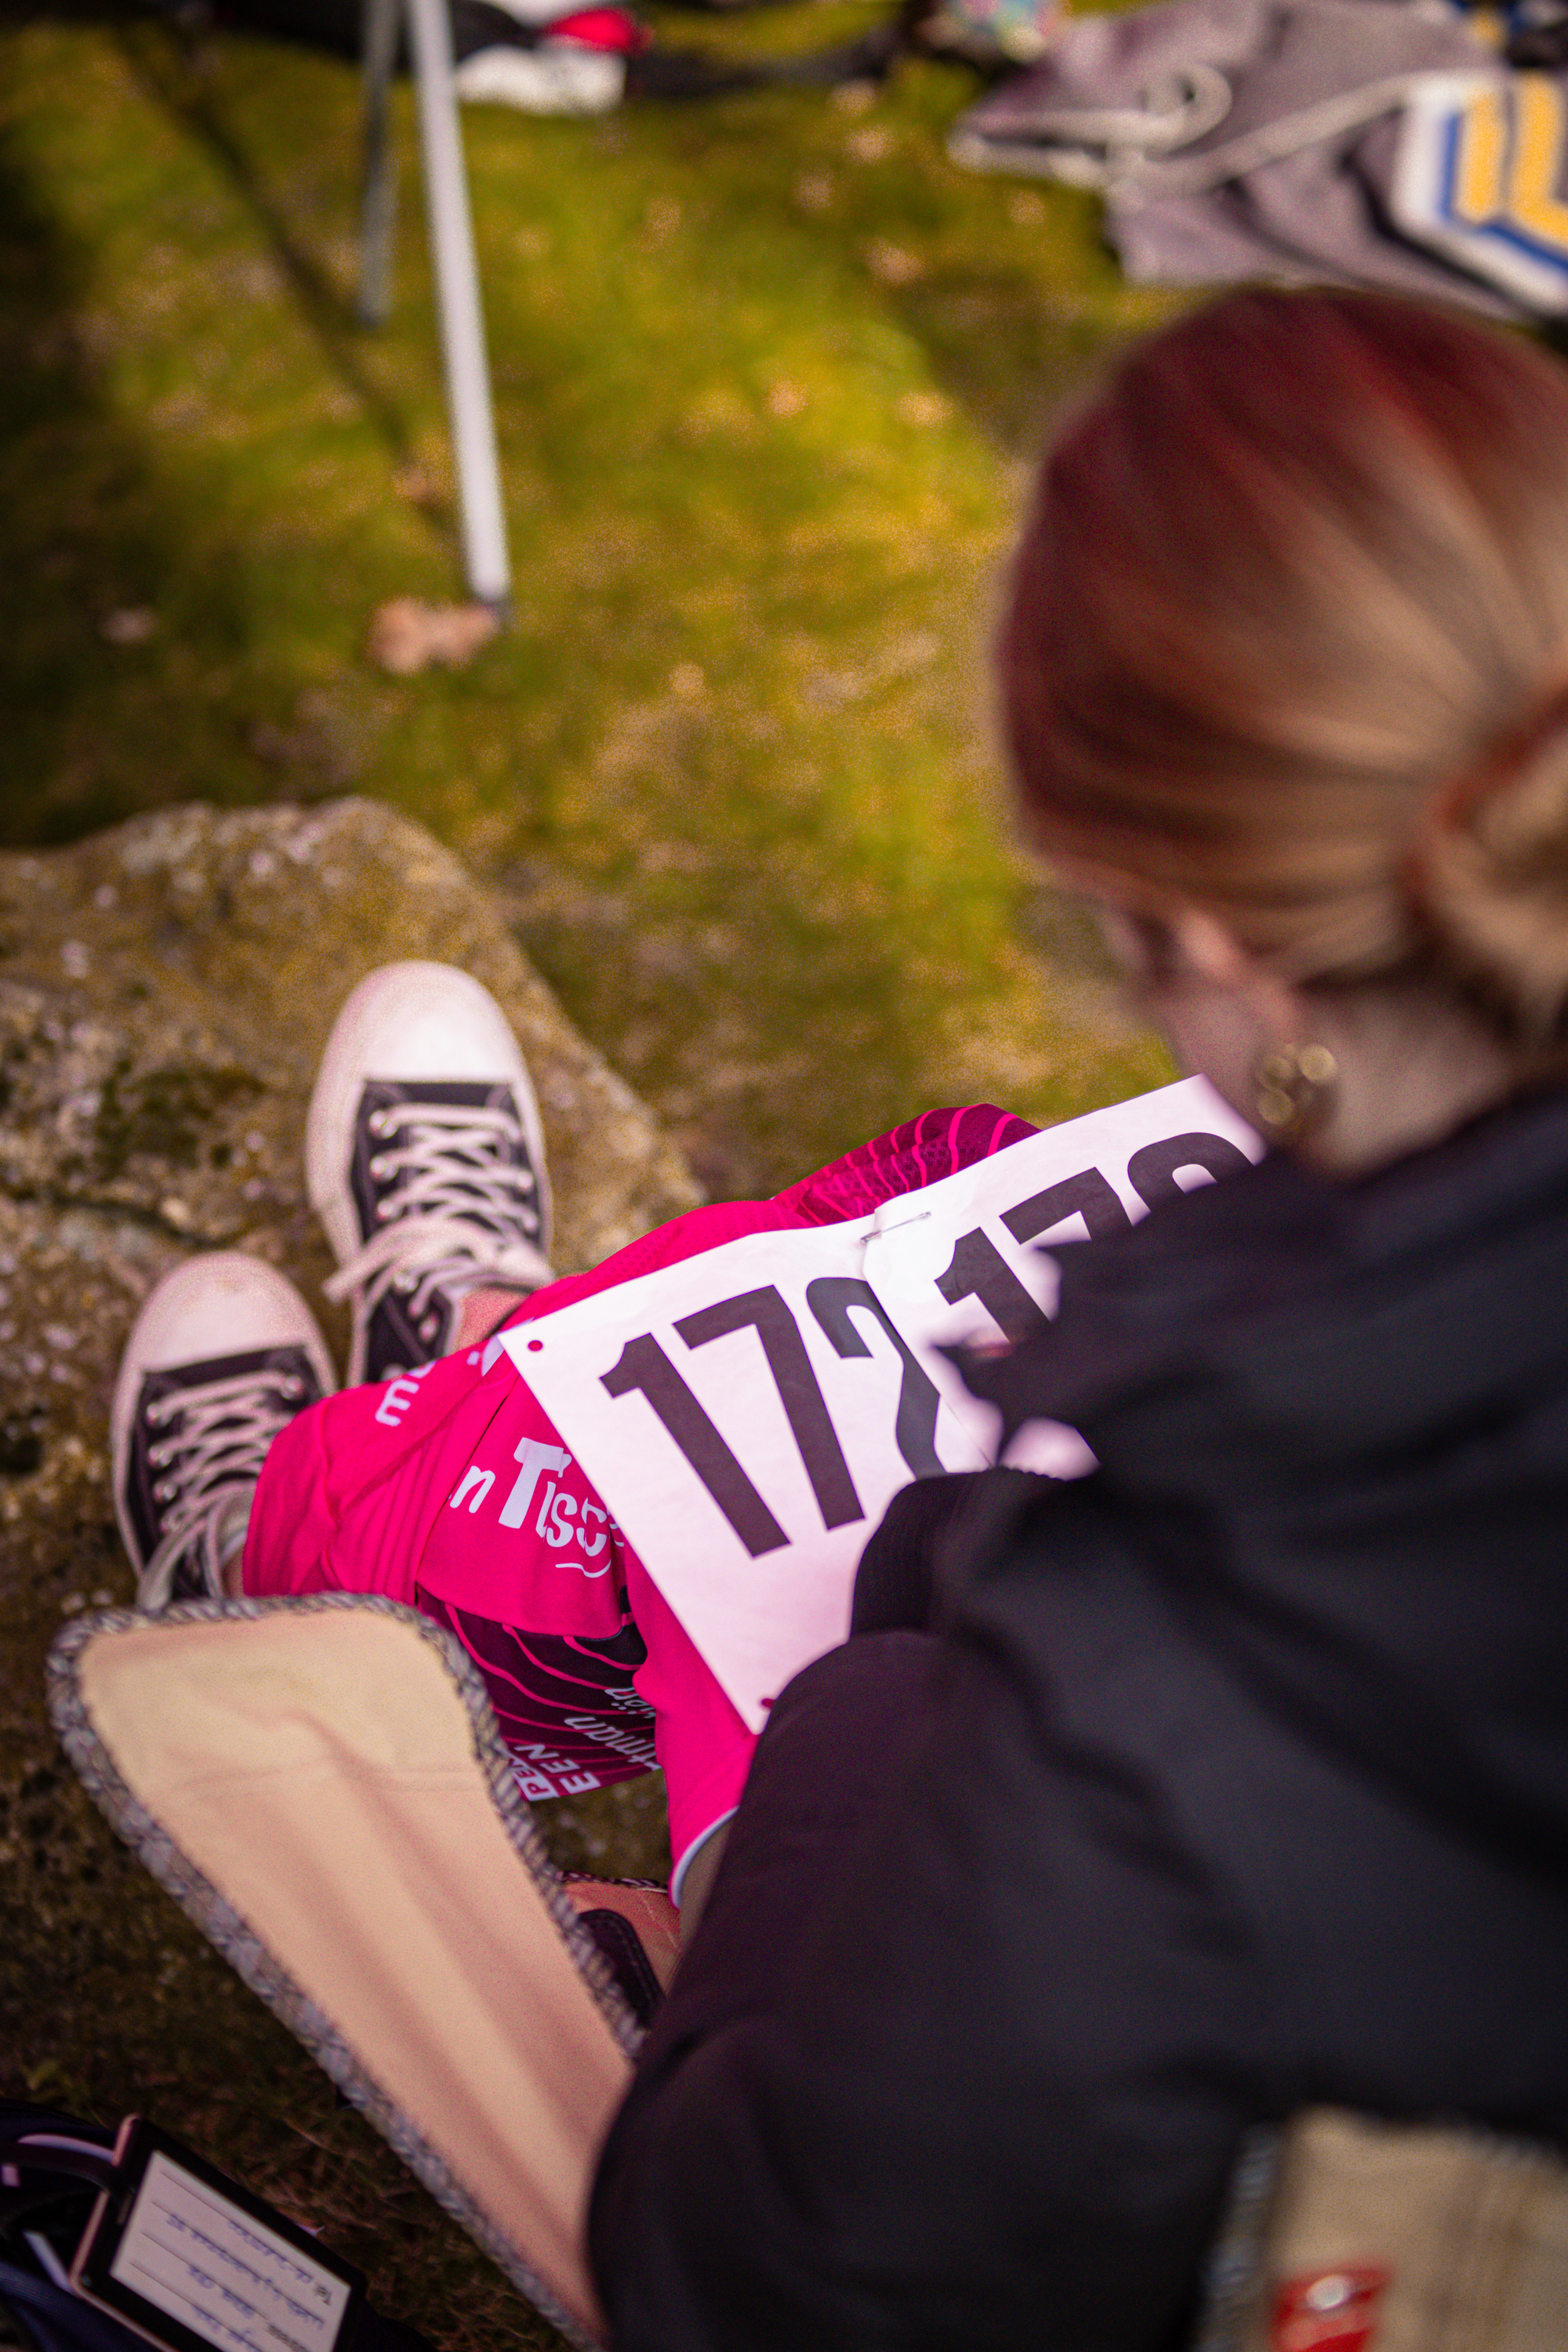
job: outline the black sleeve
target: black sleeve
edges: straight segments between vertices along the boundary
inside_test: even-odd
[[[1180,1850],[1156,1789],[1105,1761],[1062,1719],[1028,1636],[994,1608],[938,1642],[895,1632],[849,1643],[800,1676],[773,1710],[703,1924],[653,2032],[601,2161],[590,2223],[592,2258],[618,2352],[1163,2352],[1179,2342],[1244,2121],[1226,2060],[1245,2023],[1244,1969],[1208,1887]]]
[[[930,1630],[938,1620],[941,1571],[948,1544],[983,1493],[1030,1477],[1032,1474],[1005,1470],[959,1473],[915,1480],[894,1494],[881,1522],[867,1544],[856,1576],[850,1635],[896,1629]]]

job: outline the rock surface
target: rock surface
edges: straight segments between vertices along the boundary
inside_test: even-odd
[[[78,1219],[66,1245],[86,1260],[151,1261],[163,1246],[243,1246],[281,1260],[319,1248],[307,1232],[300,1153],[304,1111],[315,1066],[339,1003],[363,974],[392,960],[418,956],[463,965],[496,994],[518,1034],[539,1092],[557,1202],[556,1263],[563,1272],[591,1263],[699,1198],[692,1177],[649,1111],[581,1039],[515,944],[497,907],[425,830],[371,802],[345,801],[314,808],[224,813],[191,806],[151,815],[65,850],[0,860],[0,1194]],[[98,1252],[85,1248],[85,1218],[102,1237]]]
[[[338,1006],[356,981],[382,963],[413,956],[461,964],[496,994],[521,1041],[539,1094],[556,1204],[554,1262],[561,1272],[589,1265],[700,1198],[693,1177],[650,1111],[579,1036],[511,938],[500,908],[426,831],[376,803],[353,801],[227,814],[195,805],[160,812],[57,852],[0,856],[0,1592],[50,1573],[83,1513],[103,1529],[111,1522],[106,1457],[108,1404],[121,1348],[140,1298],[165,1269],[194,1248],[241,1248],[264,1256],[302,1285],[342,1357],[348,1323],[319,1297],[331,1262],[306,1201],[301,1157],[304,1116],[316,1063]],[[0,1708],[12,1695],[14,1644],[0,1649]]]
[[[649,1110],[577,1034],[510,935],[500,910],[426,830],[375,803],[353,801],[228,814],[194,805],[161,812],[52,854],[0,856],[0,1591],[21,1556],[34,1578],[56,1554],[73,1509],[108,1518],[107,1410],[119,1353],[137,1304],[159,1275],[192,1248],[245,1248],[279,1265],[306,1289],[342,1356],[348,1326],[318,1295],[331,1264],[305,1198],[301,1154],[304,1115],[315,1066],[339,1003],[364,972],[414,956],[461,964],[491,989],[514,1025],[539,1095],[557,1205],[554,1264],[563,1272],[591,1264],[700,1198],[693,1178]]]
[[[169,2068],[163,2117],[178,2129],[186,2105],[253,2046],[277,2077],[286,2115],[316,2095],[279,2044],[278,2032],[111,1838],[59,1757],[43,1709],[43,1654],[65,1616],[132,1598],[133,1582],[116,1532],[109,1477],[107,1415],[119,1355],[139,1301],[163,1271],[194,1248],[238,1246],[279,1265],[307,1291],[342,1361],[348,1324],[319,1297],[331,1260],[307,1205],[300,1156],[305,1109],[320,1050],[342,997],[368,970],[413,956],[459,963],[493,991],[519,1034],[541,1098],[557,1211],[554,1264],[563,1272],[589,1264],[700,1198],[692,1175],[649,1111],[575,1033],[510,936],[501,909],[425,830],[374,803],[350,802],[230,814],[198,806],[167,810],[57,852],[0,856],[0,2086],[112,2104],[153,2050]],[[635,1873],[658,1868],[663,1791],[656,1780],[542,1810],[542,1826],[563,1864]]]

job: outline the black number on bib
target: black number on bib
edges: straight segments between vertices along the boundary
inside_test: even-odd
[[[862,1278],[821,1276],[807,1285],[806,1301],[822,1329],[841,1358],[868,1358],[872,1352],[868,1343],[850,1319],[851,1310],[862,1309],[873,1316],[901,1359],[902,1375],[895,1421],[895,1442],[903,1459],[915,1478],[947,1475],[935,1449],[934,1435],[940,1399],[938,1391],[868,1285]]]
[[[754,1558],[786,1545],[788,1538],[706,1411],[651,1334],[627,1341],[616,1365],[600,1379],[612,1398],[641,1392],[749,1552]]]
[[[695,1349],[725,1335],[751,1328],[757,1333],[826,1528],[831,1529],[864,1517],[865,1514],[794,1315],[775,1287],[770,1285],[710,1307],[679,1320],[674,1327],[689,1348]]]
[[[1091,1168],[1052,1185],[1004,1214],[1002,1222],[1016,1240],[1026,1244],[1076,1213],[1082,1216],[1090,1240],[1129,1227],[1131,1221],[1118,1193],[1098,1169]]]
[[[1177,1170],[1195,1166],[1216,1180],[1251,1166],[1250,1160],[1232,1140],[1208,1133],[1195,1132],[1159,1140],[1142,1147],[1129,1159],[1128,1178],[1149,1209],[1184,1191],[1175,1181]]]
[[[983,1231],[976,1229],[960,1237],[948,1269],[935,1280],[938,1290],[951,1305],[972,1297],[977,1298],[1009,1339],[1017,1344],[1047,1328],[1048,1318]]]

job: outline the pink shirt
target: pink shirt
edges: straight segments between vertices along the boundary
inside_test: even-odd
[[[247,1592],[295,1595],[323,1590],[377,1591],[418,1608],[454,1633],[482,1673],[525,1795],[542,1798],[582,1790],[660,1764],[667,1776],[672,1851],[679,1858],[738,1801],[755,1742],[510,1359],[493,1346],[445,1358],[389,1382],[341,1392],[300,1415],[274,1441],[258,1487],[244,1558]],[[723,1203],[696,1210],[642,1237],[590,1271],[555,1282],[521,1304],[507,1328],[747,1234],[832,1223],[868,1213],[879,1202],[932,1181],[1037,1131],[1022,1120],[982,1106],[924,1114],[766,1202]]]

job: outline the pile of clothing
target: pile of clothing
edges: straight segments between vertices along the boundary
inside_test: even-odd
[[[595,111],[628,95],[697,96],[786,79],[822,84],[882,77],[907,53],[943,54],[975,66],[994,85],[957,122],[949,144],[955,160],[979,169],[1049,176],[1103,192],[1108,236],[1132,280],[1200,285],[1254,279],[1345,282],[1460,303],[1499,318],[1568,316],[1568,0],[1520,0],[1501,9],[1455,0],[1175,0],[1130,14],[1068,16],[1058,0],[904,0],[891,18],[859,41],[803,57],[740,63],[652,46],[625,4],[572,9],[572,0],[453,0],[462,93],[546,110]],[[689,0],[719,10],[738,0]]]
[[[1048,176],[1103,193],[1108,236],[1132,280],[1203,286],[1247,279],[1348,283],[1463,304],[1500,319],[1568,316],[1568,0],[1519,0],[1500,8],[1460,0],[1174,0],[1131,13],[1068,15],[1063,0],[906,0],[860,38],[807,53],[742,59],[653,41],[630,0],[449,0],[459,95],[538,112],[599,113],[630,97],[693,98],[789,82],[823,87],[883,79],[909,54],[938,55],[974,67],[991,87],[957,121],[948,143],[955,160],[977,170]],[[354,52],[359,43],[359,0],[215,0],[225,19]],[[702,14],[728,14],[766,0],[682,0]]]
[[[955,159],[979,169],[1044,175],[1103,191],[1108,236],[1136,281],[1211,284],[1244,279],[1337,281],[1460,303],[1500,318],[1568,315],[1568,6],[1540,0],[1510,9],[1464,9],[1442,0],[1173,0],[1133,14],[1062,18],[1041,61],[998,86],[958,121],[949,143]]]
[[[655,39],[629,0],[448,0],[457,91],[468,102],[505,104],[531,113],[597,115],[630,98],[706,98],[783,84],[824,88],[882,81],[906,54],[937,55],[961,61],[990,78],[1032,64],[1048,51],[1064,0],[899,0],[889,16],[858,37],[805,52],[742,58]],[[206,19],[357,57],[362,40],[361,0],[146,0],[190,27]],[[770,0],[677,0],[685,8],[707,16],[727,16],[770,4]]]
[[[582,6],[574,0],[451,0],[458,91],[467,100],[507,103],[532,112],[598,112],[627,97],[694,98],[784,84],[833,88],[850,82],[880,82],[905,55],[936,55],[971,65],[989,78],[1031,65],[1047,53],[1060,19],[1062,0],[902,0],[889,17],[858,38],[801,53],[739,59],[654,41],[625,0]],[[685,5],[712,15],[738,13],[767,0],[685,0]]]

